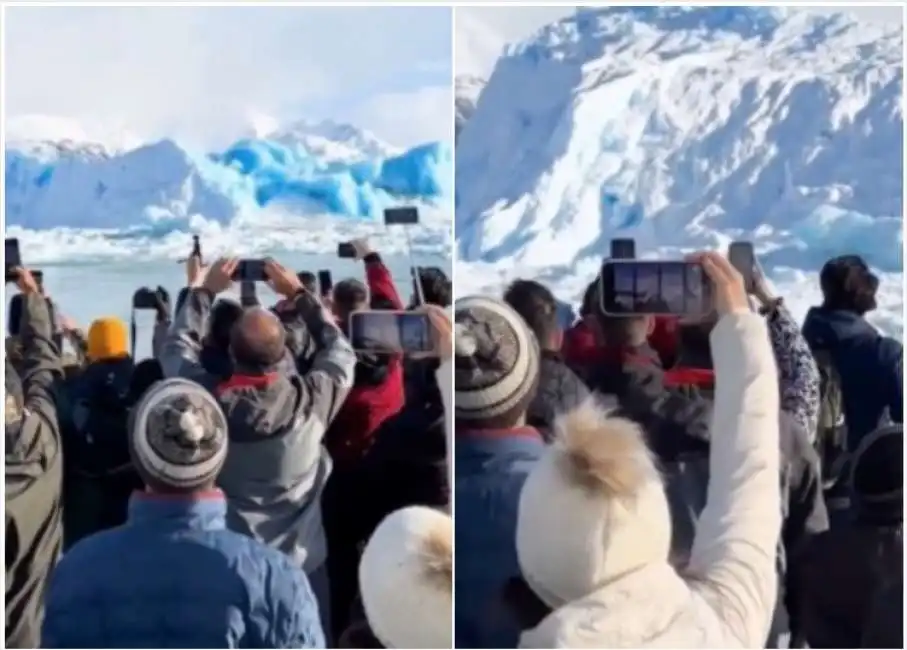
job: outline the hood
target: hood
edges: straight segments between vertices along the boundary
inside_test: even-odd
[[[807,313],[803,327],[803,334],[812,348],[832,347],[845,340],[865,336],[879,336],[878,331],[864,318],[852,312],[840,310],[834,310],[821,307],[813,307]]]
[[[692,647],[690,635],[697,632],[689,615],[685,615],[688,610],[691,594],[688,586],[666,562],[644,567],[607,584],[587,596],[568,603],[553,611],[536,627],[523,633],[520,643],[520,648],[589,648]]]

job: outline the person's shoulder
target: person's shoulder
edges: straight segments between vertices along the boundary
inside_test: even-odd
[[[902,363],[903,351],[903,346],[901,342],[889,336],[880,335],[875,341],[875,348],[876,356],[881,364],[887,366]]]
[[[55,568],[54,577],[57,582],[70,583],[74,580],[81,584],[82,577],[85,572],[95,575],[97,567],[107,564],[116,564],[121,554],[128,552],[136,541],[127,528],[123,527],[119,527],[95,533],[80,540],[64,553]]]

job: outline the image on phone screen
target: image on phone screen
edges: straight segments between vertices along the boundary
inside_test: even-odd
[[[355,350],[383,353],[403,352],[408,353],[431,352],[433,348],[430,326],[427,316],[413,313],[372,311],[354,313],[351,317],[351,342]]]

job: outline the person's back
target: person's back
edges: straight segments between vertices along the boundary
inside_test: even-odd
[[[54,571],[48,593],[41,647],[247,647],[274,648],[325,647],[315,598],[301,569],[285,555],[246,536],[226,529],[226,497],[213,486],[228,451],[227,421],[215,399],[200,386],[184,379],[171,379],[152,386],[136,407],[130,437],[132,458],[147,487],[132,496],[127,524],[83,539],[66,554]]]
[[[501,589],[508,579],[519,573],[515,541],[517,506],[523,481],[545,446],[539,431],[525,425],[525,414],[536,387],[539,369],[539,352],[535,337],[521,317],[506,304],[489,298],[473,297],[458,300],[455,304],[456,340],[455,406],[456,428],[454,484],[458,524],[455,531],[457,552],[455,628],[457,648],[514,647],[519,631],[496,606]]]
[[[902,537],[903,433],[900,425],[891,425],[866,436],[854,455],[851,482],[853,493],[853,520],[810,540],[791,561],[791,579],[802,616],[804,635],[810,648],[858,648],[867,628],[875,594],[883,589],[888,581],[903,574],[903,542]]]
[[[886,417],[895,422],[903,422],[903,378],[902,369],[903,345],[893,338],[882,336],[863,316],[875,308],[875,295],[879,282],[861,259],[855,256],[843,256],[829,261],[822,270],[821,279],[824,301],[822,306],[809,309],[803,327],[803,334],[813,350],[828,350],[840,377],[844,416],[847,431],[848,447],[852,452],[863,437],[875,429]]]

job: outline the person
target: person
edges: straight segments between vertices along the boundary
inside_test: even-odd
[[[298,279],[304,288],[310,293],[314,295],[318,295],[318,284],[316,275],[309,271],[301,271],[297,273]]]
[[[831,364],[840,378],[848,450],[855,450],[863,437],[876,429],[885,420],[899,423],[903,422],[903,378],[902,369],[903,347],[901,343],[878,332],[864,317],[875,308],[879,280],[860,256],[846,255],[830,259],[820,271],[820,283],[823,296],[822,305],[809,309],[803,325],[803,334],[815,354],[827,353]]]
[[[53,390],[54,383],[62,375],[59,352],[53,341],[53,328],[47,303],[40,294],[34,278],[27,268],[15,268],[14,272],[23,303],[19,332],[22,355],[21,371],[17,372],[7,356],[5,363],[5,528],[6,578],[5,604],[6,626],[6,648],[40,648],[40,630],[43,617],[47,579],[60,553],[62,545],[62,496],[61,492],[63,465],[62,443]]]
[[[670,564],[671,516],[662,481],[641,426],[631,421],[612,417],[593,404],[568,414],[559,427],[560,442],[547,448],[530,472],[519,497],[516,543],[522,578],[551,612],[536,626],[521,634],[520,648],[635,647],[763,648],[776,598],[775,549],[781,529],[778,376],[764,319],[750,312],[741,276],[720,254],[706,253],[696,257],[711,280],[720,318],[711,335],[716,376],[716,391],[710,450],[710,479],[706,505],[700,519],[689,563],[681,571]]]
[[[452,283],[443,270],[437,267],[418,267],[416,276],[413,280],[413,292],[410,304],[410,309],[418,308],[419,288],[426,304],[434,305],[445,308],[450,306],[452,301]]]
[[[529,280],[516,280],[505,290],[504,299],[523,319],[529,326],[539,343],[541,357],[538,388],[527,412],[527,424],[537,427],[547,442],[551,440],[553,423],[557,415],[574,409],[589,398],[589,392],[585,385],[563,360],[559,352],[562,345],[563,335],[558,324],[558,304],[552,293],[540,283]]]
[[[790,564],[791,578],[801,614],[803,633],[809,648],[860,648],[865,635],[878,632],[883,637],[889,634],[887,630],[872,631],[870,621],[876,594],[885,591],[895,578],[903,575],[903,430],[901,425],[886,425],[865,437],[853,454],[851,473],[853,519],[809,540]],[[868,647],[903,647],[902,639],[900,644]],[[884,622],[891,629],[892,620]],[[897,616],[897,623],[901,625],[902,617]]]
[[[454,647],[451,623],[453,564],[452,544],[453,527],[450,515],[427,507],[413,506],[392,512],[380,523],[365,545],[358,570],[362,593],[362,603],[366,619],[365,625],[356,625],[345,634],[346,642],[340,647],[418,648],[443,649]]]
[[[227,502],[215,483],[228,454],[228,422],[216,399],[200,385],[174,377],[154,385],[136,406],[129,438],[130,452],[146,487],[132,495],[126,525],[84,538],[62,558],[53,573],[47,595],[47,607],[40,647],[53,648],[184,647],[325,648],[316,602],[304,572],[283,553],[226,527]]]
[[[561,349],[561,353],[566,363],[577,372],[580,377],[585,378],[589,367],[594,366],[601,354],[604,342],[597,315],[600,310],[599,303],[598,278],[588,285],[584,293],[580,310],[580,319],[570,328],[565,332]]]
[[[65,549],[85,536],[125,522],[131,492],[140,486],[140,480],[131,467],[128,443],[129,393],[135,366],[129,351],[129,336],[126,324],[118,318],[104,317],[92,321],[86,337],[87,363],[66,391],[69,408],[61,415],[64,437],[65,484],[67,499],[64,515]]]
[[[527,424],[527,411],[534,398],[540,370],[540,354],[538,342],[522,317],[506,303],[492,298],[475,296],[458,299],[455,303],[455,327],[454,350],[455,481],[457,570],[455,578],[455,635],[458,648],[498,648],[515,647],[520,630],[505,617],[497,615],[494,605],[505,582],[519,572],[515,543],[517,504],[523,482],[545,446],[541,433]]]
[[[233,361],[230,354],[230,339],[233,328],[243,315],[244,308],[233,299],[222,297],[215,302],[211,308],[207,323],[207,332],[202,339],[199,360],[207,372],[224,380],[229,379],[233,373]]]
[[[234,369],[229,379],[210,374],[200,363],[200,331],[207,319],[215,296],[230,288],[238,259],[221,259],[211,266],[200,288],[191,289],[184,308],[176,316],[160,360],[166,377],[180,376],[198,381],[216,395],[229,423],[231,447],[218,483],[228,498],[227,526],[284,552],[309,575],[328,631],[329,597],[325,565],[327,551],[322,520],[321,497],[331,469],[331,460],[322,446],[324,435],[337,413],[352,384],[355,354],[316,296],[305,291],[294,273],[270,259],[265,268],[275,292],[294,303],[299,323],[307,327],[319,346],[308,373],[301,376],[286,369],[282,362],[286,355],[286,327],[274,313],[262,308],[247,309],[231,330],[229,350]]]
[[[323,504],[328,546],[327,564],[331,587],[332,634],[335,638],[347,628],[350,611],[356,595],[356,565],[361,547],[371,526],[358,512],[349,508],[349,503],[363,499],[363,492],[368,484],[364,479],[363,466],[377,439],[379,431],[392,425],[392,421],[404,409],[403,354],[377,354],[357,352],[353,385],[325,437],[325,445],[333,462],[333,471],[325,489]],[[348,331],[350,314],[367,309],[403,310],[403,304],[389,271],[378,253],[374,252],[365,239],[354,239],[352,243],[357,260],[364,262],[367,288],[355,280],[343,280],[334,287],[334,307],[342,330]]]

